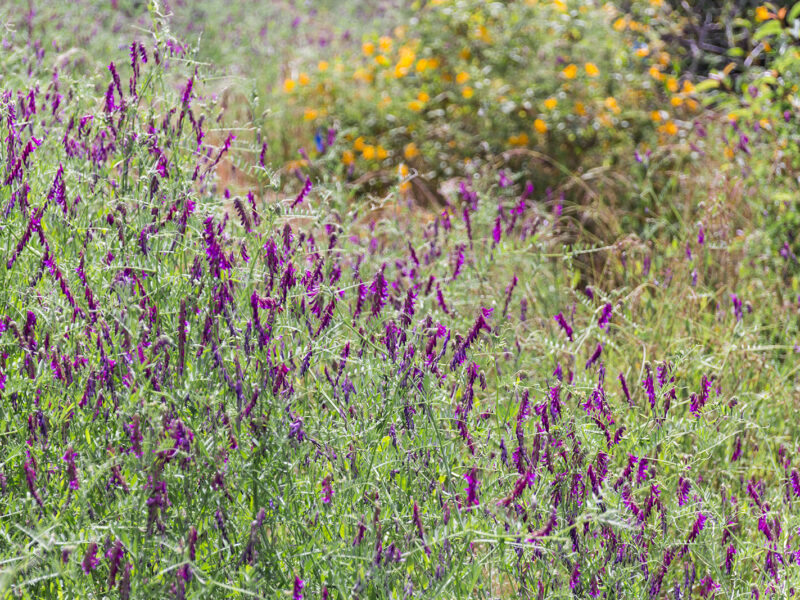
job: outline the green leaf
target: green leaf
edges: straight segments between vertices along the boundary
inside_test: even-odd
[[[757,29],[753,36],[753,41],[758,41],[767,36],[779,34],[782,30],[782,26],[780,22],[776,20],[771,20],[766,23]]]
[[[800,2],[798,2],[793,5],[787,16],[787,22],[792,23],[797,17],[800,13]]]
[[[706,79],[695,85],[695,91],[699,93],[709,90],[718,88],[720,84],[719,80],[711,79]]]

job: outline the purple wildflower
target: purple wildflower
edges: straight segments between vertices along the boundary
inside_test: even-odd
[[[726,550],[725,565],[726,574],[730,575],[732,569],[734,557],[736,553],[736,548],[731,543]]]
[[[554,318],[559,325],[564,331],[570,341],[573,341],[573,330],[566,320],[561,312],[554,316]]]
[[[737,321],[741,321],[743,316],[742,303],[736,294],[730,294],[732,305],[733,311]]]
[[[306,178],[306,180],[303,188],[291,205],[290,208],[293,209],[297,206],[302,203],[310,191],[311,191],[312,185],[310,178]]]
[[[323,479],[322,484],[322,499],[323,503],[327,504],[331,503],[333,491],[331,485],[331,476],[329,475]]]
[[[80,486],[78,479],[78,473],[75,458],[78,454],[72,450],[72,447],[69,447],[61,459],[67,463],[67,474],[69,481],[69,487],[73,490],[78,490]]]
[[[473,506],[477,506],[480,504],[477,493],[479,482],[477,475],[477,469],[473,467],[468,474],[464,475],[467,482],[466,493],[467,491],[467,504],[469,507]]]
[[[630,406],[633,406],[633,402],[630,394],[628,388],[624,374],[620,371],[618,378],[621,384],[622,389],[625,396]]]
[[[87,574],[94,570],[99,564],[99,560],[96,555],[97,553],[97,543],[91,542],[88,547],[81,564],[82,571]]]
[[[596,349],[586,363],[585,368],[586,370],[591,366],[598,360],[602,353],[603,347],[601,343],[598,343]]]
[[[499,214],[496,218],[494,227],[492,231],[493,241],[494,239],[494,245],[498,245],[500,241],[502,232],[501,221]]]
[[[707,516],[699,512],[691,530],[691,531],[688,537],[688,542],[694,541],[703,529],[707,520]]]
[[[609,322],[613,309],[612,305],[608,302],[603,308],[602,312],[598,320],[598,325],[600,329],[605,329]]]
[[[302,591],[305,585],[305,583],[299,576],[295,576],[295,579],[293,589],[293,593],[292,600],[303,600],[303,596]]]

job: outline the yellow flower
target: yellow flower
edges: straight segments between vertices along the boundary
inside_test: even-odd
[[[417,60],[416,67],[416,71],[421,73],[425,71],[428,67],[428,60],[424,58]]]
[[[649,48],[646,46],[641,46],[635,52],[638,57],[643,58],[648,56],[650,52]]]
[[[417,97],[417,98],[420,102],[427,103],[430,99],[429,95],[425,92],[420,92]]]
[[[769,10],[765,5],[760,5],[756,10],[755,17],[758,22],[765,21],[773,17],[772,16]]]
[[[656,123],[660,122],[662,120],[662,116],[660,111],[655,110],[651,112],[650,117],[651,115],[651,120]]]
[[[413,100],[408,103],[408,108],[413,111],[415,112],[419,112],[424,108],[424,104],[421,101],[417,100]]]
[[[668,121],[658,129],[662,132],[672,136],[676,135],[678,132],[678,128],[676,124],[672,121]]]
[[[548,130],[547,124],[541,119],[537,118],[533,123],[534,127],[538,133],[543,134],[547,132]]]
[[[509,144],[513,146],[527,146],[529,143],[529,136],[524,132],[518,135],[514,135],[509,137]]]
[[[459,53],[459,57],[463,60],[469,60],[471,57],[471,52],[469,48],[466,47],[461,49]]]
[[[374,43],[370,42],[364,42],[362,45],[362,51],[365,56],[371,56],[375,51],[375,47]]]
[[[284,80],[283,84],[283,88],[286,93],[290,93],[291,92],[295,89],[296,85],[296,82],[292,79],[288,78]]]
[[[489,44],[493,41],[487,27],[483,25],[479,25],[476,31],[476,37],[485,43]]]
[[[404,146],[404,156],[408,161],[419,155],[419,151],[415,143],[411,142]]]
[[[572,79],[576,77],[578,71],[577,66],[573,64],[569,64],[563,69],[562,73],[564,77],[568,79]]]
[[[590,62],[585,64],[585,70],[588,76],[593,77],[598,76],[600,72],[598,67],[593,63]]]
[[[355,158],[353,152],[349,150],[345,150],[342,155],[342,162],[346,165],[350,165],[354,163]]]
[[[462,84],[469,80],[470,79],[470,75],[466,72],[464,71],[460,71],[456,76],[456,81],[458,84]]]
[[[370,160],[374,158],[376,153],[375,147],[371,145],[365,145],[362,151],[362,155],[366,160]]]
[[[303,86],[307,85],[310,81],[309,75],[304,72],[301,72],[298,76],[298,83]]]
[[[576,113],[580,116],[584,116],[586,115],[586,111],[584,103],[579,101],[575,103],[574,109]]]
[[[557,105],[557,101],[555,98],[551,97],[544,101],[544,106],[549,110],[553,110]]]
[[[392,47],[392,40],[389,36],[384,36],[379,39],[379,47],[381,51],[385,53],[390,51]]]
[[[416,53],[408,46],[404,46],[400,48],[399,54],[400,58],[399,59],[398,64],[404,67],[409,68],[414,62],[416,58]]]
[[[317,67],[320,72],[324,72],[328,70],[329,66],[328,62],[324,60],[323,60],[318,63]]]
[[[662,81],[664,78],[664,74],[654,65],[649,68],[649,73],[651,77],[657,81]]]
[[[666,85],[668,90],[673,93],[675,93],[678,91],[679,87],[678,81],[674,77],[670,77],[667,81]]]
[[[380,145],[378,145],[376,149],[376,153],[378,160],[382,160],[388,157],[388,153],[386,149]]]
[[[699,106],[698,102],[696,100],[692,99],[687,99],[686,104],[689,110],[694,111],[698,110]]]
[[[627,22],[625,18],[624,17],[620,17],[614,22],[613,27],[616,31],[620,31],[624,30],[627,24]]]
[[[675,107],[681,106],[683,103],[683,98],[679,96],[673,96],[670,101],[671,105]]]
[[[364,138],[361,136],[355,140],[353,144],[353,148],[357,151],[361,151],[363,150],[365,146],[365,142]]]
[[[682,88],[682,93],[686,94],[690,94],[694,92],[694,85],[690,82],[688,80],[684,80]]]
[[[462,89],[462,95],[465,99],[469,99],[474,96],[474,91],[472,87],[468,86]]]
[[[309,121],[316,119],[318,115],[318,111],[314,109],[309,108],[305,110],[304,115],[304,120]]]
[[[387,66],[391,63],[390,62],[387,56],[380,54],[375,59],[376,63],[377,63],[382,66]]]
[[[438,68],[440,64],[440,62],[438,58],[432,58],[427,60],[427,68],[432,70]]]
[[[604,105],[615,114],[618,114],[621,110],[616,99],[613,97],[607,97],[604,102]]]
[[[732,160],[734,157],[734,152],[732,148],[728,147],[726,147],[724,151],[725,156],[728,160]]]
[[[561,0],[553,0],[553,3],[556,9],[560,12],[564,13],[567,11],[567,7],[566,3]]]

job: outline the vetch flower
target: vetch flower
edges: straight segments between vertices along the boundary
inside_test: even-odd
[[[598,325],[600,329],[605,329],[609,322],[613,309],[612,304],[608,303],[604,305],[601,315],[598,320]]]
[[[87,574],[96,569],[100,562],[96,555],[97,553],[97,543],[91,542],[88,547],[81,564],[81,567],[84,573]]]
[[[303,596],[302,591],[305,586],[305,582],[298,576],[295,576],[295,579],[293,589],[293,593],[292,600],[303,600]]]
[[[564,331],[570,341],[573,341],[573,331],[561,312],[554,316],[554,318],[559,325]]]

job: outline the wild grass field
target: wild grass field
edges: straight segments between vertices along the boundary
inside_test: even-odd
[[[294,599],[792,598],[800,582],[800,199],[800,5],[578,0],[263,1],[246,3],[129,0],[50,2],[10,0],[0,6],[0,593],[3,599],[290,598]]]

